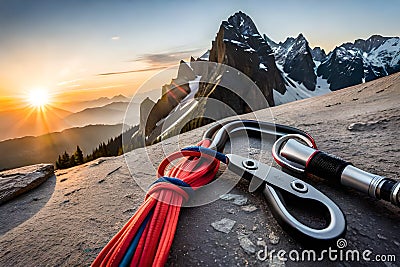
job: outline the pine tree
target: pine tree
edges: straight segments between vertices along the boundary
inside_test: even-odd
[[[65,151],[63,155],[62,156],[62,165],[61,163],[62,168],[68,168],[70,164],[70,158],[69,154]]]
[[[79,146],[78,145],[75,153],[74,153],[76,165],[79,165],[84,163],[84,158],[83,153]]]
[[[63,167],[62,168],[62,163],[61,154],[60,156],[59,154],[58,159],[56,162],[56,168],[58,169],[62,169]]]
[[[67,167],[71,167],[76,166],[76,161],[75,156],[73,153],[70,157],[70,159],[68,164],[69,166]]]

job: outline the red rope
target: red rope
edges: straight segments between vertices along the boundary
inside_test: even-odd
[[[188,193],[180,187],[171,183],[161,182],[153,185],[147,194],[143,203],[132,217],[125,225],[109,242],[99,254],[92,264],[92,266],[163,266],[167,261],[170,248],[172,244],[176,229],[181,206],[189,197]],[[193,151],[180,151],[172,154],[161,162],[157,171],[157,176],[161,177],[165,176],[178,178],[189,185],[195,190],[213,180],[219,168],[220,162],[212,156]],[[171,162],[182,157],[185,157],[179,163],[166,172],[167,168]],[[127,257],[129,251],[135,242],[133,242],[136,237],[137,245],[131,258]],[[211,141],[207,140],[203,140],[197,146],[209,147]],[[127,265],[124,259],[130,259]],[[144,232],[139,236],[140,230]],[[148,217],[151,219],[146,223]]]

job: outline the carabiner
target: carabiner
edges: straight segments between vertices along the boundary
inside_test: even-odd
[[[249,188],[250,193],[264,186],[263,192],[271,208],[273,214],[281,226],[304,241],[315,243],[321,243],[330,242],[342,236],[346,230],[346,221],[343,213],[337,205],[325,195],[310,185],[275,168],[257,161],[233,154],[228,154],[228,169],[250,181]],[[294,136],[306,143],[308,146],[316,148],[315,143],[311,136],[304,132],[293,127],[265,122],[261,122],[248,120],[236,120],[213,126],[206,131],[203,137],[213,140],[210,148],[221,152],[229,138],[230,134],[240,131],[245,131],[250,134],[266,134],[273,137],[275,144],[274,150],[281,145],[275,142],[277,140],[283,140],[287,135]],[[328,211],[327,226],[321,229],[314,229],[302,223],[291,214],[286,206],[285,194],[296,200],[304,200],[318,205]]]

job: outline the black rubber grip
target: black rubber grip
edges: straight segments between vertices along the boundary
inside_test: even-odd
[[[396,181],[391,179],[386,179],[382,185],[380,189],[380,191],[379,198],[390,202],[390,198],[391,192],[393,188],[396,184]]]
[[[309,161],[306,167],[307,172],[319,177],[333,182],[340,183],[342,173],[346,166],[351,165],[351,163],[345,161],[339,158],[321,151],[317,151]]]

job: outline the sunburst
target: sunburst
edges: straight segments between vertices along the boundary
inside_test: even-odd
[[[50,96],[47,90],[45,89],[40,88],[38,89],[33,89],[29,91],[27,97],[27,101],[32,107],[39,108],[43,108],[50,103]]]

